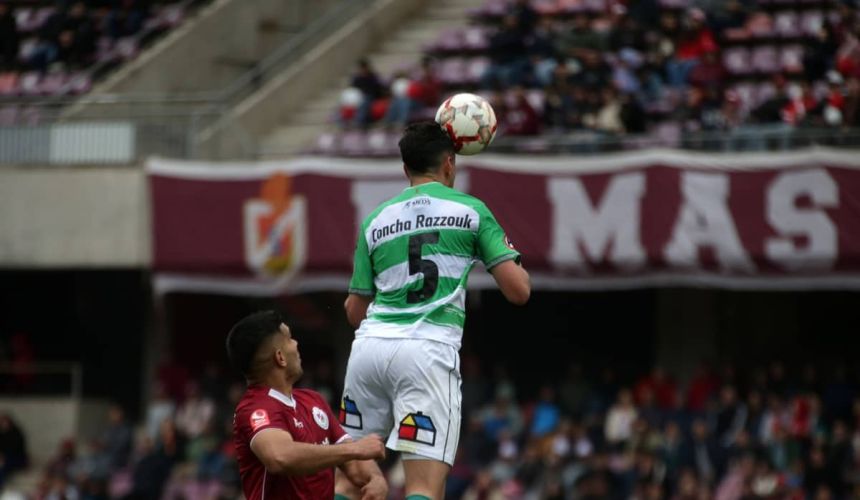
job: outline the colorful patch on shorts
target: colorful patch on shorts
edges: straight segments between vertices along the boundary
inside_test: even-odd
[[[342,426],[357,429],[363,429],[362,420],[362,416],[357,407],[356,403],[352,400],[345,396],[341,402],[339,414],[339,421]]]
[[[408,440],[433,446],[435,445],[436,429],[430,417],[425,415],[421,412],[408,414],[400,423],[398,434],[399,439]]]

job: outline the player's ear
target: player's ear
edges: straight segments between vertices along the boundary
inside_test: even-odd
[[[280,349],[275,349],[274,354],[275,361],[277,365],[281,367],[285,367],[287,364],[286,358],[282,350]]]

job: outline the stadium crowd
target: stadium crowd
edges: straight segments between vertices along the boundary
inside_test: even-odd
[[[564,379],[544,386],[531,397],[519,394],[515,380],[499,367],[489,374],[473,356],[462,359],[463,423],[458,456],[448,482],[446,499],[702,499],[729,500],[775,498],[822,500],[860,498],[860,386],[854,373],[839,365],[823,376],[811,365],[794,374],[778,361],[742,373],[729,364],[716,372],[703,365],[688,380],[676,381],[660,368],[624,381],[610,368],[588,377],[578,364],[571,364]],[[132,423],[119,406],[112,406],[101,435],[63,442],[43,471],[36,499],[220,499],[241,497],[231,438],[232,410],[245,387],[210,368],[195,380],[179,365],[164,365],[160,371],[151,399],[139,421]],[[23,437],[8,416],[0,419],[0,471],[26,466],[26,454],[21,455]],[[308,369],[302,385],[316,388],[336,405],[337,391],[330,364],[322,363]],[[402,473],[393,455],[386,465],[393,499],[402,492]]]
[[[136,57],[141,47],[156,36],[179,24],[192,0],[177,0],[173,2],[162,2],[151,0],[35,0],[28,2],[0,0],[0,98],[11,101],[23,96],[78,94],[88,92],[93,80],[117,65]],[[0,122],[6,121],[8,111]]]
[[[752,149],[788,147],[792,131],[818,130],[832,136],[836,131],[860,126],[860,19],[856,3],[849,0],[731,0],[726,2],[674,0],[587,1],[583,0],[491,0],[472,14],[472,25],[443,32],[427,49],[419,69],[402,68],[389,78],[379,77],[365,59],[344,94],[338,120],[347,128],[401,125],[410,119],[431,118],[442,94],[471,89],[492,99],[503,135],[522,136],[586,133],[607,140],[638,134],[651,134],[668,144],[709,149]],[[721,140],[708,142],[710,136],[720,136]]]

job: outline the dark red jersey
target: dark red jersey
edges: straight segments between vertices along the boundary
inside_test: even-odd
[[[339,443],[348,437],[324,400],[317,392],[303,389],[293,389],[292,397],[262,385],[250,385],[236,409],[233,426],[234,440],[244,493],[248,500],[302,499],[313,500],[334,498],[334,469],[329,469],[305,476],[274,475],[268,472],[251,449],[251,443],[258,434],[273,429],[281,429],[290,433],[294,441],[320,445],[331,445]]]

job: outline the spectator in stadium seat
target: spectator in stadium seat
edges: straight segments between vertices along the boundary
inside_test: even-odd
[[[523,420],[520,408],[518,407],[513,399],[513,394],[510,390],[498,386],[494,401],[484,408],[481,412],[480,417],[483,427],[485,433],[488,438],[496,442],[500,439],[502,431],[505,430],[513,435],[518,435],[523,426]]]
[[[108,421],[106,426],[99,439],[105,459],[110,471],[114,471],[128,464],[133,444],[133,436],[132,429],[127,421],[124,409],[117,404],[113,404],[108,410]]]
[[[554,132],[562,131],[567,129],[571,126],[570,117],[574,107],[574,100],[573,98],[569,72],[566,65],[561,64],[554,68],[551,82],[545,89],[545,94],[544,111],[543,116],[545,125]]]
[[[637,75],[637,71],[643,62],[641,54],[636,50],[629,48],[625,48],[620,51],[612,66],[612,82],[622,94],[635,94],[639,92],[642,87]]]
[[[556,36],[553,20],[546,18],[541,18],[531,35],[526,38],[526,43],[527,51],[533,73],[529,83],[534,83],[541,87],[545,87],[551,84],[554,71],[558,64],[557,55],[555,49],[554,40]]]
[[[669,84],[675,87],[683,87],[688,83],[689,73],[699,64],[705,53],[717,50],[717,45],[711,32],[705,23],[706,15],[701,9],[693,8],[688,11],[684,19],[685,25],[681,32],[676,44],[676,49],[673,57],[668,60],[666,67]]]
[[[150,9],[150,0],[113,0],[113,5],[105,20],[106,32],[109,36],[115,40],[122,37],[127,37],[137,34],[143,26],[144,22],[149,15]]]
[[[632,392],[628,388],[623,388],[618,394],[616,403],[610,409],[606,416],[605,429],[605,437],[607,442],[612,445],[617,445],[627,440],[632,436],[633,424],[637,417],[638,413],[634,403]]]
[[[503,130],[506,135],[525,136],[538,134],[540,130],[540,117],[536,110],[532,107],[527,98],[523,88],[518,86],[513,89],[509,103],[504,99],[498,100],[498,105],[500,109],[496,109],[497,118]]]
[[[693,86],[722,88],[728,75],[718,51],[708,51],[703,54],[701,59],[697,65],[690,71],[688,78],[689,84]]]
[[[708,24],[717,37],[726,30],[742,28],[745,24],[749,13],[749,7],[743,2],[739,0],[730,0],[726,1],[712,1],[706,10],[709,14],[708,19]]]
[[[634,396],[635,400],[638,404],[642,404],[643,395],[643,391],[649,390],[654,398],[658,407],[664,410],[668,410],[674,407],[677,399],[677,386],[662,366],[655,366],[649,374],[639,379],[634,388]]]
[[[832,27],[829,23],[822,23],[822,24],[812,38],[806,40],[803,56],[803,65],[805,78],[809,81],[816,81],[824,78],[828,70],[834,68],[835,57],[839,46]]]
[[[357,71],[353,76],[351,82],[351,86],[359,90],[362,95],[362,100],[357,109],[353,120],[353,124],[361,127],[366,127],[371,121],[371,110],[374,103],[377,99],[383,97],[385,90],[377,75],[368,59],[363,58],[358,61]]]
[[[435,74],[432,61],[429,57],[424,57],[421,62],[421,66],[416,77],[410,79],[404,74],[394,78],[391,91],[392,96],[384,119],[385,125],[400,126],[405,126],[414,112],[426,107],[434,107],[439,105],[441,87],[441,83]],[[395,88],[400,86],[404,88]]]
[[[519,28],[517,16],[507,15],[502,19],[502,26],[490,38],[487,52],[491,60],[490,64],[481,78],[481,87],[486,89],[491,88],[506,88],[522,83],[527,73],[529,62],[527,56],[525,37]]]
[[[0,491],[2,491],[2,487],[6,480],[15,473],[28,467],[29,463],[25,435],[10,415],[4,413],[0,415]]]
[[[538,22],[539,17],[537,13],[531,5],[531,0],[514,0],[508,10],[508,14],[517,18],[517,27],[524,36],[530,35]]]
[[[546,385],[540,388],[539,398],[534,408],[530,429],[530,433],[532,437],[541,438],[555,431],[559,424],[560,418],[560,410],[556,402],[556,398],[555,391],[552,386]]]
[[[776,93],[751,111],[746,122],[730,134],[728,138],[728,148],[732,150],[738,149],[743,145],[747,150],[759,151],[766,148],[769,140],[775,140],[779,149],[788,149],[792,126],[783,120],[783,110],[789,102],[784,77],[776,74],[773,79],[776,89]],[[768,383],[773,384],[774,380]]]
[[[747,413],[747,409],[745,404],[738,399],[737,390],[733,385],[727,385],[721,388],[719,400],[715,411],[714,434],[720,445],[724,447],[729,447],[734,443],[738,433],[745,428]]]
[[[61,441],[58,447],[56,454],[50,458],[45,466],[44,471],[46,477],[51,477],[60,476],[70,478],[70,474],[71,468],[77,459],[77,445],[74,438],[68,438]]]
[[[585,122],[587,126],[603,134],[612,135],[620,134],[624,132],[624,125],[621,118],[622,103],[617,90],[612,86],[606,86],[600,93],[601,105],[597,112],[592,118]]]
[[[17,69],[18,65],[18,57],[20,40],[13,9],[9,2],[5,1],[0,1],[0,71]]]
[[[59,58],[67,63],[73,68],[80,68],[91,63],[95,52],[97,35],[95,26],[83,1],[77,1],[72,4],[65,19],[63,20],[62,27],[63,32],[70,32],[71,41],[68,48],[66,57]]]
[[[718,446],[711,437],[706,421],[702,419],[697,419],[692,422],[691,437],[684,445],[681,452],[681,459],[682,465],[694,468],[699,478],[703,479],[707,484],[713,484],[721,475],[722,456]]]
[[[846,127],[860,127],[860,78],[850,78],[845,85],[845,110],[843,114],[842,124]]]
[[[600,53],[589,51],[583,53],[583,57],[581,61],[582,66],[579,72],[575,74],[573,78],[574,84],[583,86],[590,91],[601,92],[606,88],[611,86],[611,74],[610,67],[603,59]]]
[[[558,392],[560,405],[563,411],[567,414],[578,418],[583,416],[586,400],[590,391],[590,386],[587,380],[583,375],[582,370],[582,365],[578,363],[573,363],[568,366],[565,377],[561,382]]]
[[[156,440],[162,424],[165,420],[173,419],[176,411],[176,406],[174,401],[169,397],[165,388],[161,383],[155,381],[152,397],[147,406],[145,421],[146,431],[150,438]]]
[[[212,421],[214,417],[215,409],[215,405],[213,400],[205,396],[200,392],[199,385],[195,382],[191,382],[187,385],[186,392],[186,399],[179,408],[176,415],[176,423],[177,429],[190,439],[195,438],[202,434]]]
[[[613,7],[617,13],[615,20],[614,28],[611,32],[608,39],[608,47],[614,52],[618,52],[624,49],[631,49],[637,52],[642,52],[646,49],[645,34],[641,27],[633,17],[629,15],[626,8],[622,4],[617,4]]]
[[[156,443],[148,436],[143,436],[138,444],[137,457],[132,468],[132,486],[131,490],[124,500],[160,500],[164,489],[173,467],[180,456],[176,446],[169,440]]]
[[[589,17],[583,11],[574,16],[572,27],[566,31],[563,30],[557,35],[555,48],[559,56],[566,60],[572,59],[579,60],[595,55],[600,56],[606,48],[606,35],[598,32],[592,29]]]

